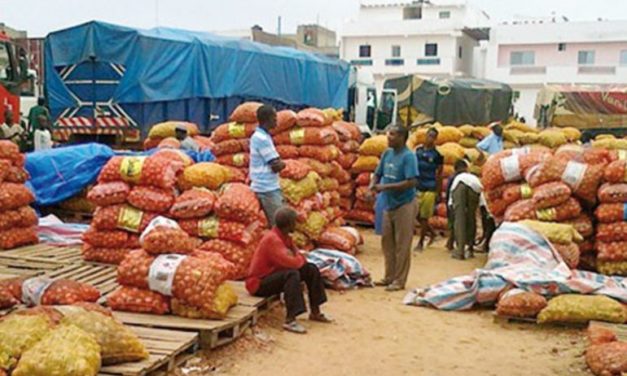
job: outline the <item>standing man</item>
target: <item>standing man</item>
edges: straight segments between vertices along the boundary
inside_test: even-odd
[[[245,285],[249,293],[254,296],[267,297],[283,293],[287,312],[283,328],[288,331],[302,334],[306,333],[306,329],[296,321],[296,317],[306,311],[301,282],[306,283],[310,308],[309,320],[327,323],[333,322],[320,311],[320,306],[327,301],[324,283],[319,270],[314,264],[308,263],[295,247],[289,235],[295,230],[297,214],[294,210],[288,207],[280,207],[276,213],[276,217],[273,221],[277,225],[270,231],[266,232],[254,253]]]
[[[252,136],[250,142],[250,153],[249,174],[251,182],[251,188],[255,193],[260,202],[270,227],[274,226],[275,213],[283,204],[283,197],[279,182],[279,172],[285,168],[285,164],[281,159],[274,145],[270,132],[276,125],[276,111],[272,106],[266,105],[262,105],[257,111],[257,117],[259,124]]]
[[[0,125],[0,139],[10,140],[19,146],[21,141],[23,137],[24,130],[19,124],[14,122],[13,113],[9,110],[5,110],[5,123]]]
[[[414,221],[416,214],[416,180],[418,173],[416,157],[406,146],[409,131],[405,128],[397,125],[392,127],[388,132],[388,143],[389,147],[382,156],[370,186],[373,191],[382,194],[384,209],[382,231],[382,246],[385,262],[385,277],[375,284],[386,287],[386,291],[397,291],[405,288],[410,266],[411,256],[411,247],[414,231]]]
[[[44,115],[40,115],[38,120],[39,124],[39,128],[35,130],[34,135],[34,151],[38,151],[50,149],[53,147],[52,139],[47,117]]]
[[[483,189],[482,185],[478,177],[473,174],[464,171],[466,165],[465,161],[461,160],[456,165],[456,169],[460,171],[452,181],[450,189],[451,193],[450,198],[450,205],[453,210],[453,224],[454,230],[455,246],[452,257],[461,260],[474,257],[474,246],[476,235],[476,213],[480,199],[480,195]]]
[[[494,123],[490,126],[492,133],[478,143],[476,147],[480,152],[484,152],[492,155],[497,153],[503,150],[503,129],[499,122]],[[483,159],[483,154],[481,154],[480,159]]]
[[[183,125],[177,125],[175,129],[175,133],[176,139],[180,142],[182,150],[190,151],[199,152],[200,150],[199,146],[193,138],[189,137],[187,128]]]
[[[35,131],[40,128],[41,124],[40,120],[42,115],[48,120],[50,116],[49,110],[45,106],[45,101],[43,97],[39,97],[37,101],[37,105],[31,108],[28,115],[28,119],[29,133],[33,135]]]
[[[427,131],[425,144],[416,150],[416,155],[419,174],[417,182],[418,196],[418,218],[421,231],[419,241],[414,250],[422,252],[427,234],[430,236],[429,245],[432,244],[436,236],[428,221],[434,214],[435,204],[442,188],[442,180],[443,156],[436,150],[435,143],[438,136],[438,132],[436,128],[431,128]]]

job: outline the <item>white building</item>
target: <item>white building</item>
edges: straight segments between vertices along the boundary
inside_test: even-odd
[[[627,84],[627,21],[566,22],[553,20],[543,21],[530,21],[498,25],[490,29],[490,40],[476,55],[485,57],[485,68],[474,72],[480,77],[507,83],[515,90],[515,110],[529,122],[534,124],[533,113],[537,93],[544,84],[611,84],[620,83]]]
[[[360,5],[357,19],[344,24],[341,36],[340,57],[373,73],[379,91],[385,79],[409,74],[419,74],[427,76],[471,76],[473,69],[473,51],[482,35],[475,28],[488,26],[489,18],[485,13],[470,6],[464,1],[431,1],[427,0],[393,4]]]

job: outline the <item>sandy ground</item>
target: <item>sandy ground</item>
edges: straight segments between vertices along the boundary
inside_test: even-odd
[[[190,360],[172,375],[380,375],[589,375],[582,358],[584,341],[582,330],[567,328],[544,328],[531,324],[494,323],[491,311],[479,310],[468,312],[443,312],[428,308],[404,306],[401,302],[406,292],[387,293],[381,288],[367,288],[343,293],[329,292],[329,302],[322,308],[336,320],[336,324],[328,325],[308,322],[305,315],[300,319],[310,332],[305,335],[296,335],[282,331],[283,308],[278,306],[261,319],[259,325],[235,343],[213,352],[202,354]],[[466,273],[485,264],[485,254],[469,261],[451,260],[443,246],[443,240],[421,253],[413,255],[408,287],[421,286]],[[365,245],[359,258],[377,280],[381,277],[383,262],[378,237],[368,230]]]

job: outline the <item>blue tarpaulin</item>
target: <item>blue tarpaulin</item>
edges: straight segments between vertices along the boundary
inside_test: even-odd
[[[347,101],[349,66],[344,61],[283,47],[274,47],[239,39],[223,37],[203,32],[193,32],[167,28],[142,30],[93,21],[49,34],[45,42],[45,64],[46,92],[53,116],[93,116],[93,102],[100,107],[112,106],[112,111],[118,115],[124,112],[143,128],[156,122],[171,119],[193,121],[205,129],[217,122],[224,122],[228,113],[242,101],[254,99],[270,102],[279,108],[312,106],[317,107],[344,107]]]

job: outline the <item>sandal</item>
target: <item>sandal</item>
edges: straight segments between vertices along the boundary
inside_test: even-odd
[[[307,331],[305,327],[300,324],[295,320],[291,322],[283,324],[283,329],[290,332],[300,334],[305,334]]]
[[[309,319],[310,321],[314,321],[324,323],[333,323],[334,321],[333,319],[327,316],[323,313],[320,313],[316,315],[310,314]]]

